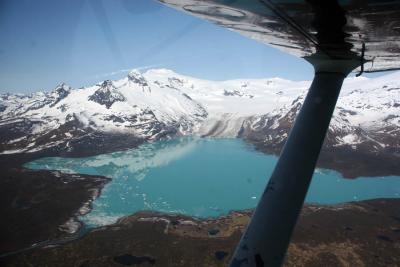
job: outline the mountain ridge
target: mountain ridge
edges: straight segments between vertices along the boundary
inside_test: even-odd
[[[162,69],[152,69],[145,72],[133,70],[123,79],[111,81],[107,80],[92,86],[74,89],[63,83],[50,92],[40,92],[27,95],[9,93],[0,95],[0,129],[3,133],[0,137],[0,154],[36,152],[50,149],[54,153],[73,153],[83,142],[89,147],[87,140],[96,147],[92,153],[103,153],[104,149],[97,143],[115,139],[115,135],[130,136],[136,143],[188,135],[196,135],[206,137],[239,137],[251,143],[264,152],[278,154],[286,139],[293,121],[301,106],[311,81],[292,81],[279,78],[259,79],[242,79],[223,81],[208,81],[178,74],[170,70]],[[400,100],[400,71],[383,77],[373,78],[349,78],[345,80],[323,149],[332,152],[344,149],[350,155],[361,153],[368,156],[367,162],[383,157],[390,158],[389,163],[400,159]],[[113,151],[111,143],[106,151]],[[397,168],[387,167],[392,172]],[[114,146],[122,148],[124,143]]]

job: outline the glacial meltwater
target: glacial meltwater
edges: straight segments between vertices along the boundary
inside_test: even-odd
[[[56,157],[42,158],[26,164],[25,167],[32,169],[58,170],[63,172],[106,176],[113,179],[105,187],[100,195],[93,203],[93,210],[79,219],[91,227],[114,223],[118,218],[142,210],[150,210],[173,213],[179,213],[201,217],[216,216],[226,214],[231,210],[237,210],[255,207],[277,160],[277,156],[267,155],[255,150],[249,145],[238,139],[180,138],[176,139],[145,144],[136,149],[82,158],[64,158]],[[400,197],[400,177],[395,176],[372,178],[362,177],[355,179],[344,179],[338,172],[322,169],[316,169],[306,201],[310,203],[332,204],[365,199]]]

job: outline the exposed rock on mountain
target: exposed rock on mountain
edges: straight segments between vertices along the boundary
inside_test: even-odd
[[[105,80],[100,86],[100,88],[95,91],[94,94],[90,95],[88,99],[89,100],[105,106],[108,110],[115,102],[121,101],[121,102],[126,100],[124,96],[119,92],[116,89],[113,84],[111,80]]]
[[[78,150],[86,140],[92,140],[93,144],[108,140],[115,140],[117,134],[135,138],[135,143],[184,135],[193,135],[217,137],[240,137],[266,152],[278,154],[285,142],[292,124],[304,100],[310,81],[290,81],[278,78],[222,81],[208,81],[177,74],[172,71],[163,69],[153,69],[142,73],[135,71],[130,72],[126,78],[114,81],[108,80],[93,86],[77,89],[73,89],[62,83],[51,92],[45,93],[39,92],[31,95],[11,94],[0,94],[0,153],[4,154],[39,151],[49,149],[67,152]],[[377,78],[346,78],[325,142],[320,165],[340,170],[348,176],[353,176],[367,165],[369,174],[380,175],[383,168],[390,174],[400,173],[396,163],[400,157],[400,72]],[[123,144],[114,146],[121,148]]]

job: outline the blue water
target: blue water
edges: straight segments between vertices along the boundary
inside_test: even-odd
[[[121,217],[143,209],[192,215],[200,217],[216,216],[227,213],[231,210],[235,210],[255,207],[277,160],[276,156],[266,155],[257,151],[239,139],[215,139],[182,138],[173,140],[145,144],[136,149],[83,158],[64,158],[56,157],[42,158],[26,164],[25,168],[59,170],[63,172],[108,176],[114,180],[106,185],[99,198],[94,201],[92,211],[80,219],[90,227],[111,224]],[[315,173],[306,201],[315,203],[330,204],[359,200],[387,197],[400,197],[400,177],[392,176],[388,177],[370,178],[363,177],[353,180],[343,179],[341,175],[335,171],[318,169]]]

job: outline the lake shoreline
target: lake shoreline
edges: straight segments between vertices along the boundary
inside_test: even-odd
[[[231,211],[228,215],[217,218],[201,219],[183,215],[174,215],[155,212],[143,211],[121,218],[117,223],[91,230],[81,237],[59,246],[44,248],[36,248],[16,255],[1,259],[5,266],[24,266],[20,264],[69,266],[73,263],[83,261],[87,264],[99,266],[116,266],[120,257],[150,259],[158,266],[166,266],[167,262],[179,266],[199,266],[203,264],[210,266],[225,266],[249,220],[252,210]],[[400,244],[400,199],[376,199],[337,205],[305,205],[294,233],[286,261],[285,266],[299,266],[324,264],[331,266],[341,266],[340,262],[346,262],[355,266],[362,264],[369,266],[387,266],[400,261],[400,249],[396,244]],[[57,260],[63,257],[63,263]],[[158,242],[156,247],[154,242]]]
[[[6,219],[1,221],[0,228],[1,241],[0,246],[0,255],[12,253],[14,251],[29,249],[33,246],[47,243],[52,240],[64,237],[69,238],[81,231],[83,225],[78,218],[82,212],[90,212],[92,202],[100,195],[103,188],[112,179],[102,176],[94,176],[78,174],[68,174],[56,171],[36,170],[31,170],[21,167],[21,163],[32,156],[18,158],[6,159],[0,157],[2,169],[2,177],[0,184],[2,191],[0,195],[0,212]]]
[[[356,179],[359,177],[372,177],[370,178],[385,176],[400,176],[400,156],[395,156],[392,154],[382,154],[384,153],[375,154],[368,151],[368,147],[359,146],[356,150],[349,146],[336,147],[328,146],[323,146],[316,165],[316,168],[330,169],[339,172],[345,179]],[[256,150],[266,154],[279,156],[284,144],[284,142],[277,144],[268,144],[254,140],[243,138],[242,139],[247,143],[251,144]]]
[[[137,149],[79,158],[49,157],[29,162],[25,167],[38,170],[42,169],[81,174],[106,176],[112,179],[94,205],[92,212],[80,218],[90,227],[96,227],[114,223],[118,218],[144,209],[178,213],[199,217],[218,216],[227,213],[231,210],[254,208],[277,161],[277,157],[258,152],[254,147],[239,139],[225,138],[177,138],[140,145]],[[334,204],[352,201],[388,197],[400,197],[400,177],[383,177],[376,179],[361,177],[357,179],[345,179],[336,171],[324,169],[316,169],[305,203]]]
[[[13,173],[9,175],[17,178],[13,179],[14,187],[19,189],[24,188],[29,191],[31,195],[40,194],[47,191],[52,191],[57,184],[46,184],[54,178],[61,180],[69,174],[59,173],[56,178],[55,172],[47,171],[30,171],[22,167],[23,164],[39,158],[54,156],[73,157],[75,158],[85,156],[101,154],[102,149],[93,149],[82,152],[77,152],[69,153],[65,151],[61,153],[54,150],[42,151],[35,153],[3,155],[0,156],[0,165],[7,170],[5,173]],[[80,224],[76,229],[78,232],[82,230],[82,223],[79,223],[79,210],[86,204],[86,213],[91,211],[91,206],[87,204],[92,202],[94,198],[100,196],[102,189],[111,179],[100,175],[96,175],[94,181],[90,175],[77,175],[85,178],[79,183],[70,183],[71,187],[68,189],[60,189],[60,195],[70,194],[71,197],[78,195],[75,191],[82,187],[89,186],[90,190],[86,190],[84,194],[79,193],[80,197],[79,204],[75,202],[71,203],[66,202],[70,208],[62,215],[51,215],[57,220],[50,227],[55,230],[51,233],[43,234],[41,238],[36,238],[34,243],[56,236],[66,232],[61,232],[57,229],[67,221],[74,220],[75,225]],[[43,188],[37,188],[24,184],[24,179],[28,179],[33,177],[40,183],[43,182]],[[51,210],[57,207],[57,197],[55,197],[45,206]],[[140,143],[135,142],[127,145],[127,149],[137,147]],[[23,219],[14,219],[14,223],[17,225],[24,221]],[[8,190],[4,185],[4,179],[1,181],[3,190]],[[108,153],[114,151],[109,147],[104,152]],[[93,198],[93,192],[97,190],[98,194]],[[27,231],[27,228],[21,227],[22,232]],[[44,220],[46,220],[46,214],[43,214]],[[62,217],[63,222],[59,223]],[[19,214],[17,209],[15,214]],[[5,224],[10,223],[5,220]],[[4,205],[8,202],[3,201]],[[257,148],[252,145],[255,150]],[[36,189],[36,192],[31,191]],[[2,228],[7,230],[7,227]],[[63,229],[68,232],[68,229]],[[68,218],[66,219],[66,213]]]
[[[394,158],[390,155],[369,153],[364,146],[360,146],[356,149],[346,146],[333,148],[324,146],[322,149],[315,168],[321,168],[333,170],[339,172],[345,179],[355,179],[361,177],[400,176],[400,156]],[[30,153],[0,154],[0,167],[10,163],[13,167],[22,167],[23,164],[43,157],[60,157],[77,158],[93,156],[108,153],[119,152],[134,149],[143,144],[166,140],[172,140],[180,137],[170,138],[162,138],[155,140],[149,140],[139,139],[131,137],[126,139],[126,143],[120,142],[126,135],[116,134],[115,138],[112,135],[100,140],[94,139],[92,142],[92,147],[87,146],[79,149],[77,145],[73,145],[69,151],[60,150],[56,147]],[[243,136],[232,138],[217,137],[197,136],[183,136],[187,138],[212,139],[239,139],[250,145],[255,150],[261,152],[267,155],[279,156],[285,142],[281,142],[277,144],[260,142]],[[118,142],[106,145],[95,144],[99,141],[104,142],[108,140]],[[116,147],[112,147],[115,143]]]

